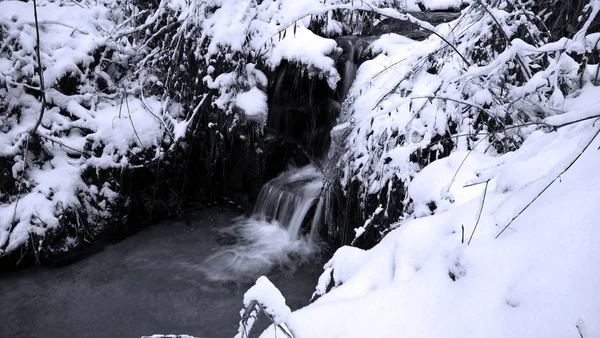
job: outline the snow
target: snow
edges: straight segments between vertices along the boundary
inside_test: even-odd
[[[266,119],[268,107],[267,104],[267,95],[262,91],[255,87],[246,92],[240,93],[236,96],[236,106],[242,110],[243,114],[246,118],[260,122],[262,125]]]
[[[456,203],[443,212],[405,222],[386,236],[380,244],[368,251],[347,247],[341,248],[325,266],[324,276],[332,274],[336,287],[310,305],[291,314],[287,322],[296,337],[340,336],[345,337],[397,337],[400,331],[405,336],[476,337],[579,337],[576,324],[583,323],[589,337],[600,335],[600,294],[597,288],[600,278],[600,232],[596,210],[600,195],[600,182],[596,168],[600,163],[597,154],[600,138],[596,138],[580,159],[512,224],[509,231],[495,239],[503,224],[495,221],[496,215],[507,213],[514,215],[516,210],[507,204],[513,203],[521,206],[530,201],[532,192],[539,193],[546,184],[545,180],[519,183],[509,192],[492,188],[502,175],[515,175],[511,164],[502,164],[491,179],[480,223],[471,245],[461,242],[461,225],[465,227],[466,238],[472,232],[481,201],[481,189],[462,204]],[[539,142],[528,142],[514,154],[527,153],[528,161],[547,174],[554,165],[547,163],[549,152],[559,159],[559,168],[563,170],[568,163],[599,130],[591,123],[584,123],[571,128],[537,136],[537,141],[547,144],[547,150],[538,154]],[[489,159],[479,157],[470,166],[476,171],[490,167]],[[457,159],[450,157],[433,162],[441,172]],[[465,175],[464,179],[455,179],[457,187],[471,175]],[[273,334],[271,327],[262,335],[267,338]],[[423,189],[428,187],[427,182],[417,183]],[[444,175],[442,181],[450,181],[450,177]],[[577,144],[574,148],[563,143]],[[428,191],[435,193],[437,186]],[[455,157],[466,156],[458,152]]]
[[[252,301],[256,301],[261,305],[263,309],[269,316],[275,324],[280,324],[285,322],[289,316],[291,312],[290,308],[285,304],[285,299],[281,293],[266,276],[260,276],[257,280],[254,286],[251,287],[244,295],[244,306],[248,307]]]
[[[278,66],[283,59],[301,64],[305,64],[320,70],[326,70],[329,86],[335,89],[336,83],[341,79],[335,68],[334,61],[330,56],[336,53],[341,53],[341,49],[337,47],[337,43],[333,40],[320,37],[310,31],[300,23],[288,28],[284,32],[285,37],[274,47],[271,55],[267,60],[272,69]]]

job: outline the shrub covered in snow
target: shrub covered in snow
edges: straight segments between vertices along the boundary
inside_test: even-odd
[[[565,99],[576,94],[584,87],[598,85],[598,4],[594,1],[579,6],[580,13],[569,12],[573,18],[570,36],[557,39],[565,28],[553,26],[558,12],[573,10],[561,2],[546,1],[544,7],[538,2],[510,1],[473,2],[456,21],[433,28],[435,32],[427,41],[414,43],[409,40],[383,36],[372,48],[382,53],[361,67],[344,108],[339,125],[334,128],[329,177],[332,183],[328,222],[336,226],[330,231],[348,244],[356,236],[350,229],[364,225],[355,221],[359,218],[369,226],[358,229],[357,236],[363,236],[359,243],[370,245],[390,229],[388,225],[400,220],[428,215],[444,209],[446,204],[453,203],[452,191],[455,178],[451,178],[436,198],[410,188],[411,182],[421,170],[437,159],[449,156],[454,150],[490,154],[503,154],[518,149],[530,133],[539,129],[550,131],[556,128],[548,119],[565,113]]]

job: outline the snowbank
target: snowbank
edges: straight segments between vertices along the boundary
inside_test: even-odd
[[[600,336],[600,290],[600,267],[597,263],[600,252],[600,218],[596,212],[600,196],[600,177],[596,169],[600,163],[597,153],[600,143],[598,123],[586,122],[551,133],[535,133],[516,151],[497,158],[483,155],[469,156],[469,165],[461,168],[454,181],[456,202],[442,212],[405,222],[386,236],[379,245],[365,252],[352,248],[341,248],[326,266],[324,277],[333,273],[334,288],[312,304],[291,314],[287,322],[296,337],[418,337],[423,336],[454,337],[579,337],[578,325],[584,337]],[[449,184],[452,178],[447,173],[456,172],[457,157],[468,157],[467,153],[457,153],[450,157],[435,161],[418,175],[410,187],[419,191],[423,202],[439,197],[442,180]],[[561,176],[496,240],[502,228],[555,178]],[[570,100],[573,104],[599,105],[600,87],[587,87],[582,95],[589,98],[593,92],[596,99],[588,101]],[[565,174],[560,174],[593,139],[592,143],[574,165]],[[462,188],[482,175],[490,183]],[[272,337],[271,327],[262,337]],[[330,284],[326,277],[319,286]],[[466,245],[473,232],[472,243]]]

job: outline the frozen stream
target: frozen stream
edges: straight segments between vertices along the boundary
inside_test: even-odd
[[[0,337],[77,338],[138,337],[155,333],[189,334],[202,338],[233,337],[236,333],[244,293],[250,285],[233,285],[207,281],[201,272],[202,262],[218,248],[216,228],[230,225],[237,212],[215,207],[192,212],[180,219],[163,221],[72,265],[59,268],[37,268],[0,276]],[[287,300],[287,304],[294,310],[307,304],[321,271],[322,261],[303,265],[291,276],[268,276],[280,289]]]

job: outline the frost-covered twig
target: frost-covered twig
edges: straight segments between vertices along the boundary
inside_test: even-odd
[[[362,227],[356,228],[355,231],[355,237],[352,241],[350,245],[354,246],[360,237],[365,233],[368,226],[372,223],[373,219],[383,211],[386,210],[382,207],[381,203],[377,208],[365,222]]]
[[[563,170],[542,189],[542,191],[537,194],[524,208],[520,210],[496,236],[495,239],[499,238],[512,223],[530,206],[557,180],[576,163],[577,160],[584,154],[587,149],[592,143],[600,133],[600,127],[598,129],[583,148],[564,170]]]
[[[123,37],[140,32],[145,30],[154,24],[159,17],[164,13],[164,8],[166,8],[166,5],[162,4],[162,0],[161,3],[158,8],[160,8],[154,14],[146,19],[145,23],[139,26],[120,31],[119,33],[114,36],[114,40],[117,40]],[[184,13],[183,15],[177,17],[177,22],[184,22],[188,15]]]

